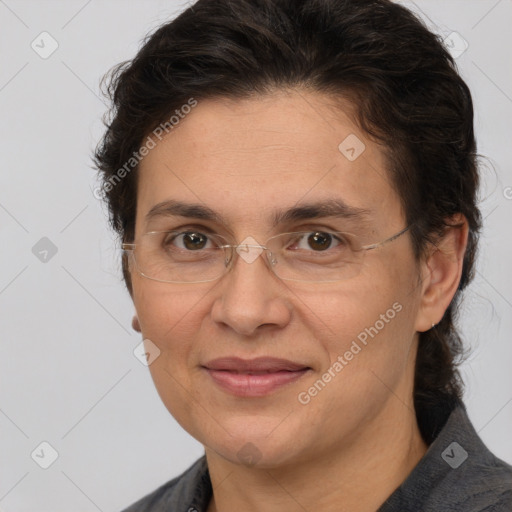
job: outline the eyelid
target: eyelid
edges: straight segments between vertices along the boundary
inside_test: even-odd
[[[171,231],[175,231],[196,230],[202,232],[206,234],[214,235],[222,237],[227,240],[235,240],[234,235],[229,228],[225,227],[224,225],[220,225],[220,231],[223,231],[223,234],[219,233],[219,225],[216,225],[216,227],[209,227],[208,225],[200,223],[184,223],[184,224],[174,228],[168,230]]]
[[[297,232],[303,235],[303,236],[306,234],[318,232],[319,233],[324,233],[331,236],[333,241],[337,242],[338,243],[344,244],[351,241],[348,238],[343,236],[346,233],[342,232],[330,230],[316,229],[310,230],[312,229],[308,230],[302,231]],[[336,233],[341,233],[342,236],[340,236]],[[302,240],[302,237],[299,239]]]
[[[170,228],[166,231],[175,231],[179,232],[186,231],[191,231],[195,230],[200,231],[205,231],[213,234],[213,230],[209,227],[204,225],[198,224],[184,224],[176,227]]]
[[[318,224],[307,224],[309,225],[299,227],[292,229],[288,230],[288,232],[310,232],[314,231],[330,233],[334,234],[335,233],[346,233],[350,234],[351,232],[345,229],[341,229]]]
[[[207,235],[210,239],[217,238],[220,243],[223,244],[228,243],[229,237],[224,236],[217,233],[210,228],[206,226],[197,224],[188,224],[174,228],[166,230],[166,232],[176,232],[177,234],[181,234],[189,232],[198,232]]]

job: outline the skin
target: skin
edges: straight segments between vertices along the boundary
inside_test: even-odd
[[[420,263],[415,259],[408,233],[388,244],[367,253],[360,273],[344,281],[333,283],[299,283],[277,279],[260,256],[251,264],[238,257],[231,271],[215,282],[194,284],[169,284],[148,280],[132,269],[133,299],[136,312],[133,326],[162,351],[149,368],[161,399],[182,427],[204,445],[214,492],[208,511],[375,511],[400,484],[428,449],[419,433],[413,406],[413,377],[418,335],[440,321],[454,294],[460,277],[468,230],[462,217],[463,228],[450,230]],[[246,100],[201,100],[191,113],[143,159],[140,169],[135,238],[148,231],[186,226],[205,226],[240,243],[249,235],[262,243],[272,234],[302,228],[356,231],[371,243],[386,239],[406,227],[400,201],[387,175],[382,147],[371,141],[357,126],[350,115],[351,107],[311,91],[289,90]],[[200,366],[211,359],[227,356],[249,357],[272,356],[298,361],[313,369],[295,382],[261,398],[234,397],[218,387]],[[369,211],[365,220],[352,223],[335,218],[313,219],[272,229],[270,219],[275,207],[285,208],[333,197]],[[306,406],[297,401],[298,394],[309,389],[350,346],[360,332],[374,324],[396,302],[403,308]],[[226,224],[187,218],[162,218],[146,223],[145,215],[155,204],[171,199],[206,205],[223,216]],[[351,162],[337,148],[349,134],[355,134],[367,147],[360,157]],[[256,448],[253,464],[244,462],[236,455],[249,442]]]

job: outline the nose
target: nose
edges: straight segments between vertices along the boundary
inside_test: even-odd
[[[283,328],[290,322],[292,312],[291,303],[287,298],[287,288],[282,282],[269,268],[265,248],[253,240],[246,240],[233,249],[233,259],[230,270],[222,278],[216,289],[218,294],[214,301],[211,312],[213,321],[244,336],[251,337],[264,330]]]

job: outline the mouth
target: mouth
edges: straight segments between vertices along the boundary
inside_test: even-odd
[[[236,396],[247,397],[260,397],[265,396],[288,384],[296,381],[311,370],[308,366],[283,359],[271,358],[260,358],[249,360],[238,358],[221,358],[209,362],[202,367],[208,374],[214,383],[224,391]]]

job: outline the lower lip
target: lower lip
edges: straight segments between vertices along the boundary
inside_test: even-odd
[[[310,370],[306,369],[295,371],[278,371],[278,372],[255,375],[237,373],[224,370],[214,370],[205,368],[216,384],[220,386],[223,390],[227,391],[236,396],[249,397],[260,397],[268,394],[283,386],[293,382],[297,380]]]

